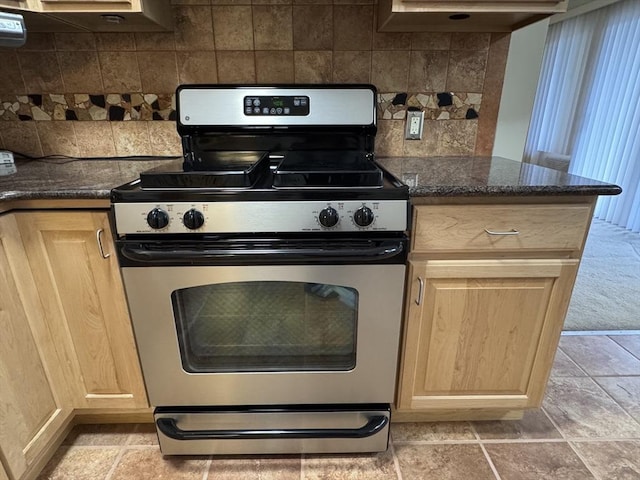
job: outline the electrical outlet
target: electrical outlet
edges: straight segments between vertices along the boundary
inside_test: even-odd
[[[0,150],[0,176],[4,176],[13,174],[17,172],[16,165],[15,167],[13,153],[9,151]]]
[[[422,138],[424,119],[424,111],[407,111],[407,115],[405,133],[405,138],[411,140],[418,140]]]
[[[14,162],[14,156],[12,152],[3,150],[0,150],[0,164],[13,164]]]

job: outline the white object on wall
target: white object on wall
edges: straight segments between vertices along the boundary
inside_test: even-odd
[[[13,153],[9,151],[0,150],[0,176],[4,176],[13,174],[17,172],[16,166],[15,166]]]
[[[9,47],[16,48],[25,45],[27,32],[24,20],[22,14],[9,13],[0,11],[0,47]]]
[[[493,155],[521,161],[522,159],[531,117],[542,61],[549,20],[549,18],[515,31],[511,34],[511,38],[498,117],[493,151]]]

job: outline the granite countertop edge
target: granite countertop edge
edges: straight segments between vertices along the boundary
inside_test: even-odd
[[[69,200],[80,199],[84,200],[88,199],[93,200],[109,200],[111,189],[86,189],[62,188],[60,189],[54,189],[31,191],[8,191],[0,192],[0,202],[5,201],[38,200]]]
[[[547,168],[496,157],[382,157],[377,159],[378,164],[406,183],[411,197],[546,196],[570,196],[616,195],[622,192],[619,186],[572,175]],[[109,200],[111,189],[137,179],[140,172],[158,166],[167,161],[176,161],[176,157],[138,160],[105,159],[83,160],[60,163],[38,162],[16,162],[18,173],[0,178],[0,203],[26,200]]]
[[[414,198],[425,197],[480,197],[533,196],[579,196],[616,195],[621,193],[622,189],[616,185],[575,175],[545,167],[495,156],[491,157],[473,157],[384,157],[376,159],[380,165],[408,185],[410,196]]]
[[[476,197],[480,196],[493,197],[522,196],[583,196],[606,195],[616,195],[622,192],[620,187],[614,185],[608,186],[508,186],[490,186],[486,187],[460,186],[452,186],[440,185],[438,186],[425,186],[409,187],[409,193],[410,197]]]

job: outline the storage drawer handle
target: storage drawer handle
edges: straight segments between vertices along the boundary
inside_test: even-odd
[[[111,256],[110,252],[105,254],[103,246],[101,237],[104,230],[101,228],[96,231],[96,238],[100,254],[104,260],[110,257]]]
[[[484,230],[487,234],[492,235],[504,236],[511,235],[519,235],[520,233],[517,229],[512,229],[508,231],[496,231],[485,228]]]
[[[244,430],[197,430],[189,431],[183,430],[178,427],[175,419],[166,417],[157,419],[156,423],[159,430],[168,437],[177,440],[198,440],[221,439],[294,439],[317,438],[364,438],[372,436],[384,429],[388,422],[388,416],[381,415],[372,417],[363,427],[351,429],[338,429],[334,428],[322,429],[313,428],[303,429]]]
[[[417,279],[419,283],[419,288],[418,297],[415,301],[416,305],[421,305],[423,297],[424,291],[424,281],[421,277],[417,277]]]

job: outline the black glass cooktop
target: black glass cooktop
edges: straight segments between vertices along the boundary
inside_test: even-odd
[[[383,184],[383,173],[374,163],[371,155],[360,151],[288,151],[273,172],[273,188],[280,188],[365,188],[380,188]]]
[[[383,171],[373,162],[372,154],[355,150],[302,150],[271,154],[263,151],[212,151],[201,153],[196,159],[180,164],[176,162],[140,174],[140,187],[147,190],[204,189],[214,190],[263,188],[284,189],[310,189],[383,188]]]
[[[235,188],[252,188],[258,180],[269,174],[270,160],[268,152],[258,151],[216,151],[203,153],[194,160],[180,164],[171,164],[144,172],[140,176],[142,189],[176,189],[185,188],[189,189],[202,188],[216,189]]]

